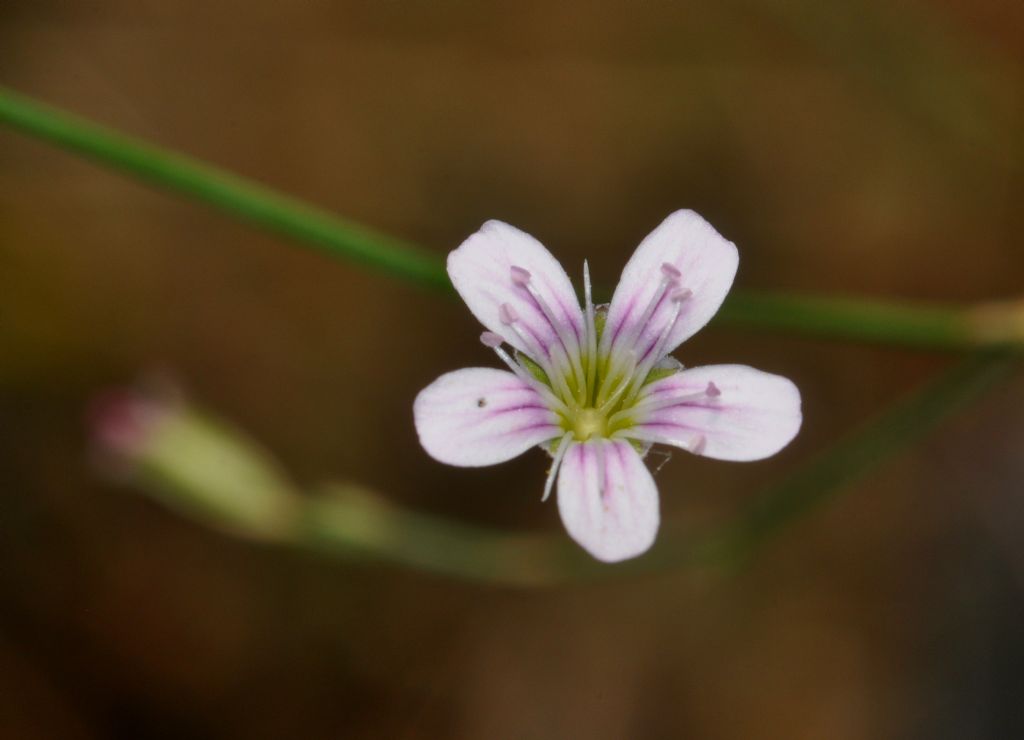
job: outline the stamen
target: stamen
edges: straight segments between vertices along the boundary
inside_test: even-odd
[[[504,343],[504,339],[502,336],[490,331],[484,331],[480,336],[481,343],[490,348],[498,348]]]
[[[543,365],[546,373],[550,370],[545,361],[545,357],[549,357],[549,353],[545,351],[543,347],[532,336],[528,336],[524,330],[519,324],[519,314],[510,303],[503,303],[499,308],[499,319],[507,326],[512,329],[521,340],[530,354],[536,356],[536,361]]]
[[[582,402],[586,399],[579,397],[585,392],[584,383],[584,375],[579,355],[578,339],[572,343],[566,332],[565,322],[558,320],[548,304],[531,281],[531,274],[523,268],[513,265],[509,268],[513,284],[526,290],[558,338],[563,350],[564,358],[573,372],[578,391],[576,395],[578,401]],[[575,345],[575,350],[570,348],[571,344]]]
[[[528,336],[521,324],[518,314],[511,304],[505,303],[499,307],[499,318],[507,326],[520,338],[532,359],[539,364],[541,368],[552,382],[558,386],[558,391],[563,394],[563,398],[572,398],[573,395],[562,373],[555,371],[550,353],[536,340],[532,336]]]
[[[499,318],[504,324],[509,325],[516,323],[519,319],[518,313],[516,311],[509,303],[503,303],[499,308]]]
[[[588,313],[592,313],[593,306],[594,306],[592,298],[592,287],[589,269],[589,263],[585,258],[583,267],[584,285],[584,290],[585,308],[588,309]]]
[[[664,356],[664,349],[677,323],[682,311],[684,303],[693,295],[689,289],[677,289],[673,290],[670,297],[675,304],[675,309],[672,319],[663,329],[657,340],[647,351],[635,372],[632,385],[626,397],[633,398],[639,391],[651,370]]]
[[[511,279],[514,284],[520,287],[526,287],[529,283],[532,277],[530,272],[523,268],[518,266],[512,265],[510,268]]]
[[[604,412],[615,404],[633,381],[633,373],[635,369],[636,361],[636,355],[634,351],[630,350],[627,354],[627,370],[619,384],[609,396],[606,400],[600,402],[598,411]]]
[[[668,393],[652,396],[632,405],[628,405],[611,416],[608,421],[609,427],[613,427],[630,416],[637,416],[651,414],[670,407],[686,405],[691,401],[712,400],[721,396],[721,391],[713,382],[709,382],[704,390],[682,395],[676,395]]]
[[[660,286],[653,294],[640,318],[630,327],[626,336],[621,339],[621,343],[627,346],[633,346],[639,340],[655,312],[659,309],[667,294],[670,299],[675,300],[674,296],[678,294],[681,301],[690,296],[689,291],[680,287],[679,282],[681,274],[677,268],[667,262],[661,265],[662,278]],[[614,333],[606,331],[602,339],[602,349],[605,353],[610,350],[612,342],[619,339]]]
[[[584,289],[587,349],[588,361],[585,398],[584,402],[589,404],[591,391],[596,392],[595,385],[598,360],[597,353],[597,341],[594,304],[592,298],[592,288],[588,262],[584,259]]]
[[[629,439],[640,442],[669,445],[675,447],[681,446],[679,439],[656,432],[643,429],[616,430],[611,436],[616,439]],[[706,436],[697,434],[692,440],[686,450],[694,454],[702,454],[706,447]]]
[[[542,502],[548,499],[561,464],[572,440],[573,436],[573,432],[567,432],[563,436],[554,455],[552,464],[547,476],[542,497]]]
[[[517,362],[503,349],[499,346],[491,347],[496,354],[518,378],[535,390],[552,410],[564,416],[568,416],[568,406],[561,400],[544,384],[538,380]]]

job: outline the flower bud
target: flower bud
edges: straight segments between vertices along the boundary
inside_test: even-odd
[[[139,387],[107,392],[98,398],[90,415],[92,437],[98,462],[106,473],[141,487],[145,492],[184,515],[233,534],[260,540],[275,540],[287,535],[293,524],[295,506],[299,499],[274,460],[237,430],[194,409],[178,393],[168,393],[166,388],[154,392]]]

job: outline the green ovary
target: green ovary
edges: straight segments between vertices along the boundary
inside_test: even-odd
[[[578,441],[585,441],[593,437],[604,437],[608,435],[607,417],[596,409],[592,408],[578,410],[570,421],[571,430]]]
[[[562,398],[568,408],[561,416],[562,428],[567,432],[572,433],[575,440],[581,442],[594,438],[610,438],[613,433],[621,429],[631,426],[632,420],[620,416],[611,422],[623,408],[632,404],[631,400],[618,397],[609,400],[607,396],[613,393],[630,380],[629,376],[618,373],[610,377],[604,377],[609,370],[607,357],[599,363],[594,384],[582,394],[586,400],[586,405],[580,405],[576,397],[570,396]],[[566,378],[567,385],[575,391],[577,380],[571,376]],[[551,386],[550,381],[544,384]]]

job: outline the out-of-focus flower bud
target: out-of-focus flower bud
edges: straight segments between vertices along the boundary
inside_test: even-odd
[[[97,460],[102,470],[112,477],[130,482],[180,513],[229,533],[259,540],[278,540],[288,535],[293,526],[298,496],[272,457],[236,429],[207,416],[188,404],[181,394],[165,386],[150,388],[140,387],[110,391],[97,398],[90,412],[91,435]]]

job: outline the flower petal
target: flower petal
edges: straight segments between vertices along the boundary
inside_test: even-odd
[[[674,445],[703,456],[724,460],[745,461],[761,459],[777,453],[795,437],[802,423],[800,392],[794,384],[786,378],[741,365],[717,365],[689,369],[652,383],[643,390],[637,402],[634,427],[622,433],[640,439]]]
[[[608,562],[618,561],[637,556],[646,551],[653,544],[659,525],[659,505],[656,485],[640,456],[627,440],[592,439],[586,442],[575,444],[569,449],[562,463],[558,481],[558,506],[564,525],[572,538],[597,559]]]
[[[457,466],[472,467],[491,465],[511,459],[531,448],[561,434],[557,415],[548,408],[535,390],[510,372],[489,368],[468,368],[444,374],[419,393],[414,403],[414,420],[421,444],[428,453],[438,461]]]
[[[536,357],[538,347],[550,357],[553,346],[559,342],[559,335],[530,291],[531,287],[551,312],[553,320],[561,325],[570,345],[569,350],[578,354],[583,335],[583,317],[578,300],[569,278],[559,263],[539,241],[522,231],[500,221],[490,220],[448,255],[448,272],[454,286],[474,315],[487,329],[502,336],[510,345],[542,362],[545,357]],[[502,305],[510,306],[527,341],[503,320]],[[513,268],[526,272],[516,272],[520,280],[529,280],[530,289],[514,281]]]
[[[666,355],[705,325],[718,310],[732,284],[738,264],[738,255],[735,245],[724,238],[698,214],[689,210],[680,210],[669,215],[639,246],[624,269],[611,303],[605,328],[606,344],[614,352],[635,349],[638,361],[643,361],[675,316],[676,306],[669,293],[657,298],[663,291],[665,269],[678,271],[678,290],[689,293],[680,305],[679,316],[660,353]],[[657,299],[656,309],[644,320],[647,307]]]

